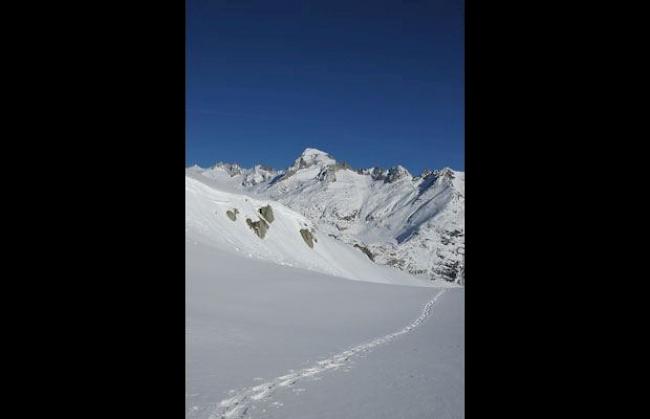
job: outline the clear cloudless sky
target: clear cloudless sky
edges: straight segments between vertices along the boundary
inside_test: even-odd
[[[375,166],[386,167],[401,164],[416,175],[426,168],[448,167],[464,171],[464,0],[291,0],[187,0],[186,73],[186,163],[209,167],[218,161],[236,162],[247,168],[259,163],[283,170],[307,147],[318,148],[357,168]]]

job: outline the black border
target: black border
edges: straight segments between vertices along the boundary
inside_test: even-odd
[[[25,111],[15,143],[24,148],[4,154],[18,164],[11,178],[18,185],[12,195],[22,221],[13,223],[20,238],[10,246],[26,253],[24,260],[14,262],[22,271],[11,284],[19,289],[5,292],[14,305],[11,318],[21,322],[10,346],[25,359],[5,358],[17,370],[10,384],[18,394],[11,404],[18,412],[10,417],[53,415],[68,417],[185,417],[185,209],[184,205],[185,137],[185,1],[151,3],[54,5],[25,10],[14,38],[25,41],[19,63],[24,69],[22,80],[14,79],[23,99],[17,107]]]
[[[18,390],[12,404],[21,416],[46,413],[74,417],[185,417],[185,240],[184,193],[185,145],[185,3],[180,1],[122,5],[57,5],[24,11],[11,42],[25,41],[14,61],[22,72],[6,80],[19,89],[18,99],[10,104],[24,113],[17,133],[10,133],[4,160],[18,165],[8,174],[7,205],[18,212],[4,220],[18,233],[7,240],[9,248],[25,258],[9,256],[8,265],[19,269],[4,277],[5,300],[11,303],[6,347],[15,351],[4,363],[15,370],[15,381],[6,380]],[[606,261],[619,251],[618,227],[599,217],[624,189],[618,171],[621,161],[611,157],[607,166],[586,167],[595,163],[590,123],[602,127],[594,117],[577,119],[580,108],[594,109],[581,101],[608,78],[587,79],[600,65],[577,66],[575,57],[591,38],[578,27],[586,14],[562,7],[544,9],[538,4],[466,1],[466,417],[528,417],[585,416],[592,399],[570,408],[558,405],[575,400],[580,389],[615,391],[619,381],[608,381],[599,366],[619,354],[592,357],[625,323],[614,324],[597,305],[616,287],[614,271],[602,282]],[[585,347],[578,344],[593,331],[603,338]],[[567,27],[577,27],[578,42]],[[603,197],[606,202],[585,201],[592,197]],[[564,126],[576,118],[581,126]]]

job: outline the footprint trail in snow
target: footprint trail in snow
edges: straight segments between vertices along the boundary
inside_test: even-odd
[[[277,391],[291,386],[302,379],[316,376],[325,372],[338,369],[348,363],[350,359],[359,354],[371,351],[375,347],[386,344],[396,338],[409,332],[418,327],[427,319],[439,297],[444,293],[446,289],[441,289],[424,307],[421,314],[411,323],[399,331],[377,338],[371,341],[351,348],[320,361],[314,365],[276,378],[270,381],[250,387],[246,387],[234,392],[232,396],[219,402],[209,419],[240,419],[245,417],[252,406],[259,401],[267,400]]]

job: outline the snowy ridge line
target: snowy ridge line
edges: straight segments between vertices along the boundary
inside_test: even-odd
[[[276,378],[270,381],[255,386],[243,388],[233,393],[234,395],[219,402],[209,419],[240,419],[245,418],[250,408],[256,403],[262,400],[268,400],[276,390],[291,386],[302,379],[315,376],[330,370],[336,370],[343,366],[354,356],[364,352],[368,352],[378,346],[383,345],[402,335],[410,332],[421,325],[430,315],[435,304],[440,296],[444,293],[446,289],[441,289],[424,307],[420,315],[411,323],[399,331],[377,338],[371,341],[351,348],[320,361],[314,365]]]

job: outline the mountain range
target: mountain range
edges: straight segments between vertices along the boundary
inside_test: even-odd
[[[345,277],[359,276],[358,270],[350,270],[339,260],[346,253],[337,246],[349,247],[366,259],[361,276],[373,276],[365,265],[383,265],[408,274],[415,279],[464,285],[464,226],[465,173],[451,169],[427,170],[415,176],[400,164],[390,168],[375,167],[356,169],[321,150],[308,148],[284,171],[260,165],[245,169],[234,163],[219,163],[209,168],[194,166],[186,169],[186,189],[197,198],[188,203],[188,224],[199,230],[213,228],[212,237],[230,237],[230,242],[220,241],[226,247],[251,250],[233,232],[236,224],[243,234],[248,228],[257,234],[256,240],[275,240],[274,251],[254,245],[257,257],[322,271]],[[328,248],[319,259],[294,257],[304,253],[311,235],[321,244],[311,242],[311,248]],[[218,227],[211,218],[214,202],[224,205]],[[275,212],[282,214],[276,224],[261,212],[264,206],[270,206]],[[226,210],[236,218],[241,211],[246,224],[227,223]],[[285,248],[285,252],[275,251],[281,247]]]

